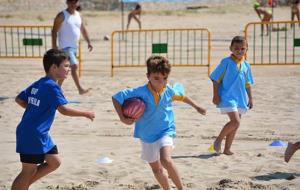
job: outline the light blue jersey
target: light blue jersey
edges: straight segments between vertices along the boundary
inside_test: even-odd
[[[219,91],[218,91],[221,101],[218,107],[221,108],[233,108],[248,109],[248,97],[247,93],[246,88],[254,84],[250,65],[248,61],[244,60],[237,62],[232,56],[230,57],[224,58],[221,62],[211,74],[210,79],[219,83]]]
[[[172,104],[172,100],[183,100],[185,96],[180,96],[176,95],[173,89],[168,84],[161,94],[156,98],[155,94],[148,83],[148,84],[132,89],[125,89],[113,95],[113,97],[118,103],[122,105],[126,99],[135,97],[140,98],[145,102],[146,106],[145,112],[142,117],[137,120],[135,124],[134,137],[139,138],[144,142],[148,143],[152,143],[166,135],[173,137],[177,136],[174,122],[174,116]]]

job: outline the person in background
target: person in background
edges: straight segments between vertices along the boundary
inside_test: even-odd
[[[290,0],[291,8],[291,21],[294,21],[294,17],[296,16],[298,20],[299,21],[300,21],[300,15],[299,6],[298,8],[300,0]],[[291,27],[295,26],[293,25],[295,24],[291,24]],[[299,27],[300,27],[300,23],[299,22]]]
[[[254,9],[261,21],[262,22],[270,22],[272,18],[272,8],[270,7],[266,7],[266,8],[261,5],[261,1],[258,0],[254,2]],[[267,23],[266,26],[267,30],[266,35],[270,34],[269,33],[269,26]],[[262,35],[264,34],[264,24],[261,25]]]
[[[128,15],[127,30],[129,29],[129,26],[132,19],[136,20],[139,26],[139,29],[141,29],[141,15],[142,9],[140,4],[137,4],[134,10],[129,13]]]
[[[77,10],[79,6],[79,0],[66,0],[67,9],[59,13],[56,17],[54,21],[52,32],[52,48],[56,49],[57,48],[61,49],[65,51],[69,54],[70,58],[71,70],[71,74],[80,95],[87,94],[90,90],[90,88],[86,89],[83,88],[80,82],[79,77],[77,73],[78,67],[78,62],[76,57],[81,33],[88,44],[89,51],[92,51],[93,47],[90,40],[88,33],[82,21],[80,14]],[[63,85],[62,84],[64,80],[58,80],[59,85]],[[59,42],[59,46],[57,46],[57,37]]]

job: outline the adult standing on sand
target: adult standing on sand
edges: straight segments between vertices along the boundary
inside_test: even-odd
[[[76,58],[77,50],[81,32],[88,45],[89,51],[92,51],[93,47],[90,40],[88,33],[82,22],[80,14],[77,10],[79,6],[79,0],[66,0],[67,8],[61,12],[57,15],[54,21],[52,32],[52,48],[57,49],[57,38],[58,36],[59,48],[68,53],[70,57],[71,71],[72,77],[78,90],[79,94],[86,94],[91,89],[85,89],[81,86],[77,72],[78,66],[77,64],[78,62]],[[62,85],[63,79],[57,82],[60,85]]]

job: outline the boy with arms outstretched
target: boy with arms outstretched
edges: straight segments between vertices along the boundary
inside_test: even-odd
[[[152,56],[147,61],[147,72],[148,84],[136,88],[123,90],[113,95],[112,101],[121,121],[124,123],[129,125],[135,122],[134,137],[141,139],[142,151],[141,158],[149,163],[155,177],[164,190],[170,190],[170,185],[168,181],[168,177],[169,176],[179,190],[183,189],[183,185],[179,173],[172,160],[171,155],[174,144],[173,143],[173,139],[176,135],[172,102],[176,100],[182,101],[194,107],[200,114],[204,115],[206,114],[206,110],[195,103],[190,97],[181,95],[176,95],[172,87],[167,84],[168,77],[171,69],[171,66],[166,58],[159,56]],[[126,99],[134,97],[140,98],[145,102],[146,106],[144,114],[137,120],[125,117],[122,112],[122,105]],[[163,168],[167,169],[168,176],[163,172]]]
[[[67,106],[68,101],[66,100],[60,86],[56,83],[60,79],[65,79],[70,69],[69,57],[68,54],[61,50],[51,49],[45,53],[43,60],[43,64],[46,75],[32,84],[18,95],[15,100],[21,107],[26,108],[21,121],[17,127],[16,134],[16,150],[20,155],[20,160],[22,163],[22,170],[12,184],[12,190],[28,190],[30,185],[42,177],[56,170],[60,165],[60,160],[58,156],[58,151],[57,147],[52,140],[49,131],[53,123],[56,111],[57,110],[64,115],[78,117],[84,117],[93,120],[95,116],[94,112],[77,110]]]

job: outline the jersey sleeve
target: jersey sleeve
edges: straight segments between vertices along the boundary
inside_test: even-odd
[[[172,97],[172,101],[183,101],[185,98],[185,91],[184,86],[180,83],[176,83],[173,85],[168,87],[172,88],[171,89],[173,94]]]
[[[185,98],[185,96],[178,95],[174,94],[172,98],[173,101],[183,101]]]
[[[246,63],[247,65],[248,70],[247,68],[246,79],[246,88],[248,88],[252,85],[254,84],[253,75],[252,74],[251,67],[249,63]]]
[[[54,107],[58,108],[56,107],[67,104],[68,102],[63,94],[63,93],[60,86],[56,85],[54,85],[51,87],[51,91],[49,88],[49,91],[52,92],[48,94],[52,97],[49,97],[49,101],[51,101],[54,106]]]
[[[219,83],[223,80],[226,70],[227,64],[228,64],[224,58],[221,62],[215,69],[211,74],[210,77],[210,79]]]
[[[125,89],[118,92],[111,97],[113,98],[121,105],[123,104],[126,99],[137,97],[141,97],[141,93],[140,92],[142,91],[142,87],[138,87],[138,88]]]
[[[32,87],[32,85],[29,86],[29,87],[20,92],[17,96],[18,98],[26,102],[28,101],[28,98],[30,94]]]

